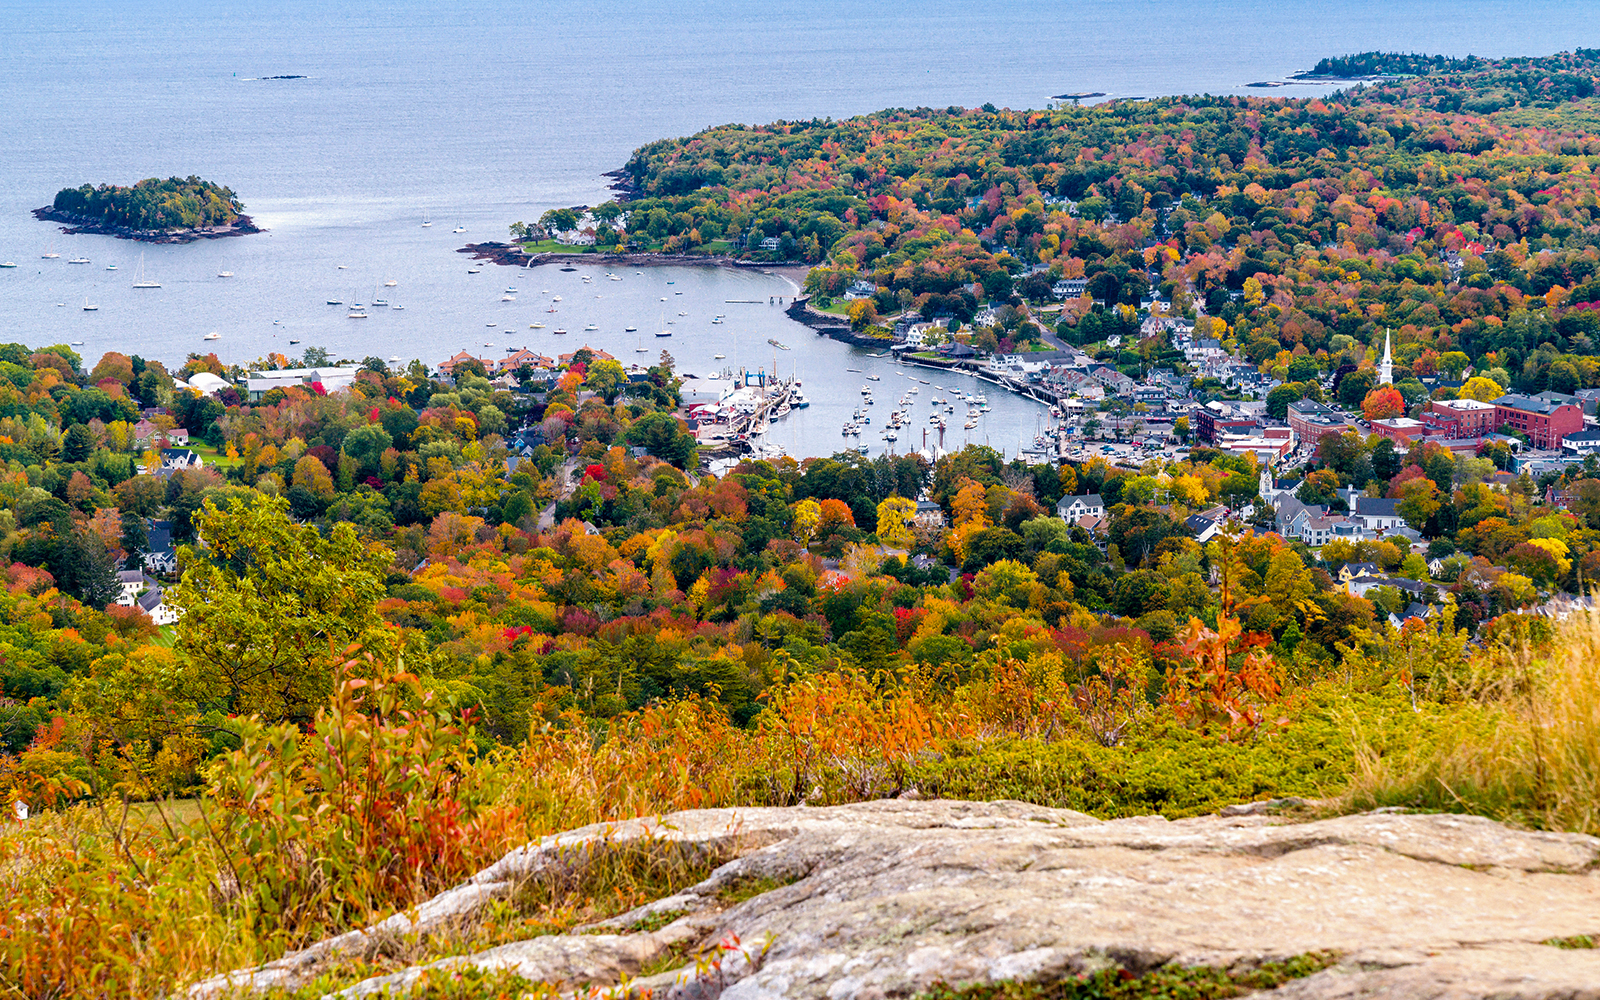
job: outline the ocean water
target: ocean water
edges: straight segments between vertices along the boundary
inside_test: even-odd
[[[622,328],[673,329],[667,343],[683,369],[700,374],[738,363],[800,374],[815,405],[778,426],[773,438],[798,455],[831,453],[842,444],[838,429],[859,400],[860,369],[886,365],[790,322],[777,307],[726,304],[794,294],[783,276],[686,268],[622,269],[619,283],[590,268],[593,289],[551,267],[522,273],[492,266],[469,276],[461,244],[505,237],[509,222],[608,197],[605,179],[639,144],[721,123],[847,116],[887,107],[950,104],[1037,107],[1063,92],[1102,91],[1113,96],[1245,92],[1247,82],[1283,78],[1325,56],[1377,48],[1481,55],[1538,54],[1600,44],[1600,23],[1547,0],[1481,3],[1271,2],[883,2],[524,2],[246,3],[224,0],[76,6],[7,0],[0,23],[0,258],[20,266],[0,272],[0,340],[75,342],[89,359],[113,349],[179,363],[189,351],[215,350],[230,362],[317,344],[344,356],[417,357],[433,365],[463,347],[491,356],[510,346],[556,353],[590,342],[627,361],[639,355]],[[193,173],[234,187],[265,235],[150,247],[100,236],[66,236],[29,215],[64,186]],[[990,395],[994,409],[973,435],[1012,453],[1039,425],[1036,404]],[[327,299],[369,302],[376,293],[401,306],[352,321]],[[528,325],[556,318],[571,332],[561,339]],[[131,289],[140,262],[161,289]],[[1296,87],[1270,93],[1308,96],[1327,89]]]

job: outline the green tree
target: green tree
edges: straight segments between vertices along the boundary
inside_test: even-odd
[[[392,647],[395,639],[376,610],[389,554],[362,544],[350,523],[335,524],[325,539],[315,527],[293,523],[283,500],[262,496],[221,509],[208,499],[198,519],[205,549],[183,549],[184,574],[169,596],[180,613],[176,642],[183,695],[203,709],[254,715],[273,721],[308,722],[334,689],[338,668],[352,644],[383,650]]]
[[[648,453],[681,469],[688,469],[694,461],[697,445],[695,437],[681,429],[676,419],[669,414],[657,412],[645,415],[632,423],[628,429],[626,436],[630,444],[645,448]]]

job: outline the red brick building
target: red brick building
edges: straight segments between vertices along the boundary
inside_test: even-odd
[[[1301,400],[1289,405],[1287,411],[1287,422],[1294,432],[1301,446],[1315,446],[1322,436],[1329,433],[1340,434],[1356,428],[1352,419],[1344,412],[1310,400]]]
[[[1403,416],[1394,418],[1375,420],[1370,423],[1375,433],[1391,440],[1401,450],[1407,449],[1413,440],[1427,432],[1427,428],[1422,422],[1412,418]]]
[[[1509,394],[1494,401],[1494,424],[1496,429],[1504,426],[1527,435],[1534,447],[1544,449],[1558,449],[1564,436],[1583,429],[1583,411],[1578,405],[1530,396]]]
[[[1498,424],[1496,420],[1496,404],[1471,399],[1437,400],[1420,417],[1428,435],[1459,439],[1481,437],[1493,433]]]

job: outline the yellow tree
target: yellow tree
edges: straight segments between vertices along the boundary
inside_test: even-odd
[[[881,543],[898,548],[909,548],[914,542],[913,523],[916,507],[914,502],[902,497],[888,497],[877,506],[877,534]]]
[[[1490,402],[1504,395],[1505,391],[1498,383],[1486,377],[1476,375],[1466,381],[1459,391],[1459,398],[1466,399],[1471,399],[1483,402]]]
[[[816,533],[821,521],[822,512],[820,503],[814,499],[807,498],[797,502],[793,508],[792,526],[795,539],[800,545],[808,545]]]

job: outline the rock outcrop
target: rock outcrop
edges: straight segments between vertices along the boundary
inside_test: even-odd
[[[434,929],[471,913],[552,864],[579,864],[592,848],[654,838],[732,859],[691,889],[593,927],[441,960],[434,967],[510,970],[529,980],[577,988],[625,983],[632,994],[650,988],[657,1000],[907,997],[938,983],[1057,979],[1119,965],[1138,975],[1167,964],[1245,969],[1321,950],[1337,954],[1335,964],[1276,991],[1292,998],[1600,998],[1600,952],[1541,943],[1600,933],[1600,840],[1588,836],[1524,832],[1470,816],[1370,814],[1292,823],[1261,812],[1169,822],[1157,817],[1110,821],[1021,803],[887,800],[840,807],[694,811],[573,831],[512,852],[473,879],[407,916],[193,988],[192,996],[216,996],[228,988],[300,985],[328,961],[374,952],[406,928]],[[422,967],[358,983],[346,994],[403,993]],[[633,979],[665,956],[685,957],[682,968]],[[766,890],[730,906],[725,890],[735,884]]]

